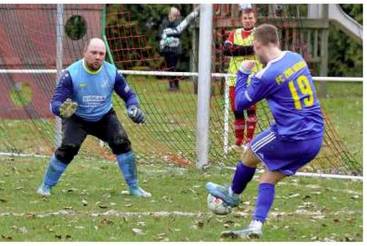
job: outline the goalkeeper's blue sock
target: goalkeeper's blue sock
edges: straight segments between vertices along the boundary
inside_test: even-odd
[[[233,193],[237,194],[241,194],[243,192],[247,185],[252,179],[256,170],[256,168],[245,166],[240,160],[237,165],[236,170],[233,177],[231,189],[232,189]]]
[[[129,152],[117,155],[116,157],[118,162],[118,165],[123,176],[125,180],[129,187],[136,187],[137,185],[137,171],[136,167],[135,156],[133,151],[129,151]]]
[[[253,220],[257,220],[262,222],[263,223],[264,223],[267,217],[269,211],[272,205],[274,200],[275,188],[274,184],[266,183],[260,183],[258,189],[258,197],[257,199],[255,211],[253,215]]]
[[[47,169],[45,173],[44,180],[44,184],[49,186],[51,187],[57,184],[58,181],[65,170],[67,166],[68,165],[60,161],[53,155],[54,156],[52,156]]]

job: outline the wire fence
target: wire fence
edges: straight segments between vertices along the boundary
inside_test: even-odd
[[[105,34],[114,62],[127,79],[130,86],[136,91],[147,119],[145,125],[135,125],[126,115],[124,103],[115,95],[113,99],[114,107],[132,142],[132,146],[140,160],[146,160],[153,164],[157,160],[184,166],[191,166],[196,162],[197,72],[173,72],[149,43],[146,35],[140,27],[145,26],[133,19],[129,12],[116,8],[107,10],[104,24],[103,15],[104,5],[64,5],[64,19],[66,35],[63,44],[63,68],[82,57],[84,45],[89,38]],[[56,36],[56,5],[9,5],[0,5],[0,72],[0,152],[27,155],[51,155],[55,148],[55,119],[49,110],[49,102],[55,88],[56,72],[55,66]],[[211,85],[209,142],[209,164],[214,165],[233,165],[237,158],[236,154],[224,152],[225,142],[234,143],[231,115],[226,122],[225,117],[227,96],[224,92],[225,83],[223,78],[230,76],[225,72],[226,58],[221,56],[221,44],[226,35],[222,27],[212,32],[214,36],[213,79]],[[341,140],[325,113],[326,123],[326,134],[323,148],[319,156],[305,171],[339,174],[362,174],[362,164],[356,162]],[[115,159],[110,150],[93,137],[88,137],[80,152],[79,158]],[[266,129],[272,121],[272,117],[265,103],[261,102],[258,106],[258,117],[257,132]],[[342,78],[314,77],[315,81],[348,81],[362,82],[363,78]],[[179,81],[179,91],[169,91],[169,81],[173,77]],[[84,23],[90,28],[70,28],[67,23]],[[193,67],[197,65],[197,50],[190,50]],[[225,16],[220,15],[216,11],[215,21],[225,20]],[[195,34],[196,26],[190,32]],[[133,68],[140,70],[129,70]]]

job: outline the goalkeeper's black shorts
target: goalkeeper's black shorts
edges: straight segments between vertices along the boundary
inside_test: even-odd
[[[131,144],[127,134],[118,119],[115,112],[112,108],[103,118],[96,122],[92,122],[86,121],[79,117],[74,115],[67,119],[62,119],[62,132],[63,134],[61,146],[56,150],[55,154],[57,158],[65,163],[70,163],[71,161],[78,152],[87,135],[91,135],[96,137],[107,143],[110,147],[113,153],[117,155],[123,153],[125,153],[131,150]]]

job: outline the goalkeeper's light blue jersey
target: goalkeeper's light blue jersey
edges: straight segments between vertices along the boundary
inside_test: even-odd
[[[298,140],[303,140],[322,137],[324,126],[323,116],[320,107],[319,101],[317,97],[314,84],[308,67],[302,56],[296,53],[288,51],[283,51],[281,56],[268,62],[265,68],[260,71],[253,76],[248,86],[246,82],[249,75],[249,71],[238,71],[235,93],[235,102],[237,110],[243,110],[263,99],[266,99],[275,121],[275,123],[271,126],[273,131],[278,135],[287,139]]]
[[[87,121],[99,121],[112,107],[112,94],[114,90],[125,101],[127,108],[131,105],[139,105],[138,100],[134,92],[129,87],[123,76],[118,73],[114,65],[104,62],[99,70],[94,72],[88,70],[84,63],[84,59],[81,59],[68,67],[61,76],[57,86],[53,97],[51,101],[51,109],[54,114],[60,116],[59,107],[68,97],[79,104],[75,113],[75,114],[83,119]]]

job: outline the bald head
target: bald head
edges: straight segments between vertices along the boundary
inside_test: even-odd
[[[106,47],[104,41],[102,39],[98,38],[91,38],[87,43],[84,49],[84,52],[86,52],[89,47],[90,49],[90,47],[94,49],[96,48],[100,49],[104,49],[106,52]]]
[[[170,19],[168,20],[172,22],[179,18],[180,14],[180,11],[175,7],[171,7],[169,13],[168,18]]]
[[[103,40],[99,38],[91,38],[85,47],[84,53],[84,57],[85,63],[89,69],[93,71],[97,71],[101,66],[105,58],[106,52],[106,48],[105,44]]]

